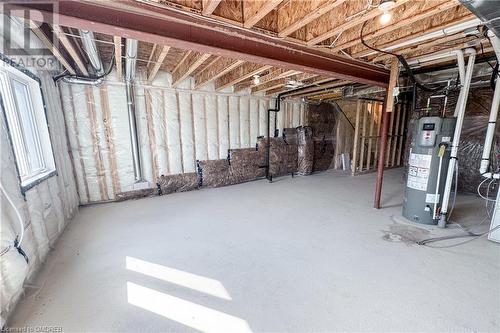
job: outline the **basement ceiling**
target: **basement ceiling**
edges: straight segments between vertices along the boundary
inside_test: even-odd
[[[164,9],[215,22],[223,28],[254,32],[261,36],[303,47],[312,52],[372,65],[385,68],[391,59],[390,55],[370,50],[361,43],[360,36],[362,28],[365,41],[376,48],[391,48],[391,52],[401,54],[410,60],[430,54],[480,45],[485,53],[491,52],[489,41],[481,36],[466,36],[462,30],[436,38],[426,39],[418,43],[410,43],[413,39],[466,22],[476,19],[470,11],[455,0],[412,1],[408,0],[398,0],[390,10],[393,19],[387,24],[382,24],[379,19],[383,12],[378,8],[379,0],[368,1],[364,0],[275,0],[261,1],[239,0],[144,0],[132,2],[157,14]],[[195,77],[195,88],[214,81],[217,91],[232,86],[236,92],[249,88],[251,92],[273,95],[286,91],[296,83],[300,85],[315,85],[322,87],[327,84],[337,86],[349,84],[353,81],[332,73],[315,73],[308,70],[299,70],[273,64],[258,63],[244,59],[180,48],[176,45],[161,44],[139,39],[138,65],[148,72],[148,81],[152,81],[159,69],[172,73],[174,86],[187,76]],[[104,33],[96,33],[95,37],[104,62],[110,62],[114,52],[117,57],[115,67],[122,69],[125,39]],[[80,45],[76,29],[64,27],[63,32],[73,45]],[[76,71],[78,59],[73,57],[66,60]],[[119,4],[102,0],[99,4],[115,7]],[[84,55],[80,54],[80,62],[86,62]],[[254,83],[254,76],[259,76],[258,84]],[[346,66],[357,66],[355,62]]]

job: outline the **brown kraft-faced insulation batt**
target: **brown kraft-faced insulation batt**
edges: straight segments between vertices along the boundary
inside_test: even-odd
[[[118,201],[123,201],[133,199],[137,199],[146,197],[151,196],[155,194],[155,190],[152,188],[147,188],[145,189],[135,190],[117,193],[116,196],[115,200]]]
[[[298,172],[297,171],[298,153],[297,144],[289,144],[282,138],[271,138],[270,143],[270,164],[269,169],[270,175],[274,177],[286,175]],[[262,151],[265,159],[265,155],[267,140],[266,138],[259,138],[258,143],[259,151]]]
[[[198,189],[198,174],[193,172],[194,173],[189,173],[170,175],[161,175],[158,181],[162,194],[168,194],[178,192],[182,192],[194,190]]]
[[[335,105],[330,103],[321,103],[317,104],[308,104],[308,125],[312,128],[314,145],[314,154],[313,171],[323,171],[329,169],[334,158],[335,148],[335,132],[337,121],[336,115],[337,113],[337,109]]]
[[[298,154],[298,174],[303,175],[309,175],[313,172],[314,152],[314,144],[313,137],[312,128],[308,126],[303,127],[299,127],[297,130]]]
[[[330,168],[334,157],[334,141],[330,139],[331,140],[314,140],[314,152],[313,171],[324,171]]]
[[[229,158],[227,159],[198,161],[198,176],[202,186],[211,187],[219,187],[241,183],[257,179],[265,176],[265,170],[262,166],[264,161],[262,152],[254,148],[247,148],[243,149],[233,149],[229,150]]]
[[[248,148],[244,149],[233,149],[229,151],[229,159],[231,166],[231,170],[233,181],[236,183],[240,183],[256,179],[265,176],[265,168],[263,168],[265,163],[262,151],[255,148]]]
[[[198,161],[198,173],[199,185],[205,187],[218,187],[225,186],[233,184],[230,169],[230,165],[228,159],[221,159],[217,160],[208,160]]]

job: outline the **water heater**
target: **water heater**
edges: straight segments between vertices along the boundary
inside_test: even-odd
[[[411,221],[424,224],[437,224],[439,218],[439,214],[449,161],[450,157],[451,145],[456,122],[456,118],[445,118],[434,116],[426,116],[419,118],[414,128],[408,159],[408,172],[403,205],[403,216]]]

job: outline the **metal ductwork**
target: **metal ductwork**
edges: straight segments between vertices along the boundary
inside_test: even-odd
[[[83,48],[89,59],[89,60],[97,75],[100,76],[104,74],[104,69],[100,58],[98,52],[93,33],[90,31],[84,30],[80,30],[79,32],[82,39]]]
[[[131,142],[135,182],[142,182],[142,175],[140,159],[139,145],[138,140],[136,119],[134,85],[136,70],[137,51],[138,41],[131,39],[126,39],[126,55],[125,76],[126,90],[127,104]]]
[[[102,83],[103,79],[102,78],[96,79],[91,79],[76,77],[68,76],[70,77],[64,77],[61,79],[65,82],[73,84],[80,84],[94,86],[98,86]]]
[[[468,8],[471,12],[477,16],[496,36],[500,36],[500,5],[498,1],[472,0],[459,0],[461,4]]]

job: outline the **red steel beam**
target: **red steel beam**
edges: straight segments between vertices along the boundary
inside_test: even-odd
[[[206,53],[304,72],[318,74],[365,84],[387,87],[389,80],[389,72],[382,68],[351,59],[326,53],[249,30],[227,24],[208,18],[183,12],[172,8],[155,6],[151,4],[134,1],[112,1],[98,0],[96,1],[16,1],[16,3],[4,3],[0,10],[11,9],[24,9],[37,11],[43,14],[43,20],[53,24],[55,19],[60,25],[143,41]],[[52,9],[55,2],[58,14],[53,16]]]

